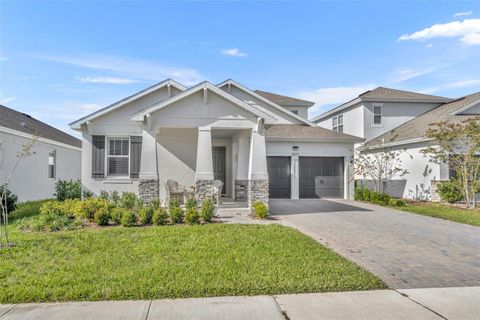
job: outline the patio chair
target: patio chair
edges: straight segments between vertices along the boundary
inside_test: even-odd
[[[220,180],[214,180],[213,182],[213,186],[214,196],[216,200],[217,205],[220,205],[221,203],[221,195],[224,183]]]
[[[166,194],[166,204],[169,205],[171,200],[178,200],[180,204],[184,204],[184,200],[185,192],[186,192],[185,188],[176,181],[172,179],[167,179],[166,184],[165,182]]]

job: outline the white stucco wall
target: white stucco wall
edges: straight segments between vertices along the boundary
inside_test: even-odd
[[[291,106],[286,105],[282,105],[282,107],[289,111],[297,111],[297,114],[303,118],[306,119],[308,119],[308,109],[309,107]]]
[[[311,142],[287,141],[267,141],[266,148],[267,152],[267,156],[288,156],[292,157],[291,162],[292,172],[291,176],[292,186],[292,198],[298,197],[299,189],[299,182],[298,171],[294,169],[299,166],[294,164],[296,155],[300,157],[305,156],[330,157],[344,157],[344,175],[345,179],[344,184],[344,199],[353,199],[354,183],[352,177],[353,171],[351,165],[351,160],[353,156],[353,143]],[[298,151],[293,151],[294,146],[298,146]]]
[[[52,141],[50,142],[41,139],[36,141],[32,149],[32,155],[21,160],[12,177],[9,184],[9,188],[13,193],[17,195],[20,202],[32,200],[45,199],[54,197],[55,189],[55,183],[59,180],[79,179],[81,174],[81,153],[80,148],[73,147]],[[29,142],[33,138],[28,138],[9,133],[0,132],[0,142],[4,150],[10,150],[5,155],[5,169],[1,176],[10,175],[17,159],[17,152],[21,151],[23,145]],[[48,159],[50,150],[56,150],[56,179],[48,179]]]

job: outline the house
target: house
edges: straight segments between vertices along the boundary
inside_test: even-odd
[[[438,183],[450,179],[454,173],[449,167],[447,163],[438,163],[432,162],[429,156],[420,151],[436,143],[425,136],[430,124],[445,121],[460,123],[470,116],[480,116],[480,91],[445,103],[431,110],[426,112],[403,124],[365,143],[363,148],[368,152],[376,152],[387,149],[401,151],[400,159],[403,168],[407,170],[408,174],[402,177],[393,177],[388,183],[386,191],[395,196],[413,199],[439,201],[436,189]]]
[[[322,128],[307,119],[307,110],[314,103],[262,91],[253,91],[230,79],[216,85],[205,81],[189,88],[172,80],[168,79],[71,123],[71,128],[82,133],[82,184],[96,195],[104,191],[126,191],[135,192],[147,202],[158,197],[163,201],[166,197],[165,182],[171,178],[192,192],[199,201],[212,196],[214,179],[224,181],[223,195],[238,201],[246,201],[250,204],[258,200],[268,203],[270,198],[286,198],[291,199],[324,197],[351,198],[353,190],[351,164],[354,143],[363,142],[361,138]]]
[[[81,141],[30,116],[7,107],[0,104],[0,156],[1,168],[0,185],[9,180],[8,189],[17,195],[19,201],[53,198],[55,191],[55,184],[57,180],[80,179],[81,173]],[[22,159],[18,162],[17,154],[22,151],[23,146],[32,143],[31,155]],[[17,163],[19,165],[13,170]]]
[[[332,109],[312,119],[312,121],[324,128],[353,135],[364,138],[366,142],[405,123],[426,112],[434,109],[443,103],[451,101],[451,99],[443,97],[381,87],[376,88],[376,89],[362,93],[356,98]]]

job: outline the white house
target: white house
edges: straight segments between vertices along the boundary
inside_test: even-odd
[[[325,128],[361,137],[367,142],[376,137],[403,124],[428,111],[433,109],[446,102],[452,100],[448,98],[381,87],[361,94],[356,98],[332,109],[312,119],[312,121]]]
[[[55,191],[55,184],[57,180],[81,179],[81,141],[28,115],[0,105],[0,156],[1,168],[0,185],[9,180],[8,188],[22,201],[53,198]],[[18,163],[17,169],[13,170],[17,162],[17,154],[22,151],[23,146],[32,142],[34,141],[30,156],[22,159]]]
[[[408,170],[408,174],[402,177],[392,177],[387,186],[387,191],[394,196],[422,200],[431,200],[435,201],[439,200],[436,190],[436,186],[440,182],[450,179],[454,172],[449,169],[448,163],[436,163],[432,162],[430,157],[421,152],[421,150],[436,143],[425,136],[430,124],[445,121],[456,123],[463,122],[466,118],[480,115],[480,91],[473,94],[450,101],[422,114],[407,122],[365,143],[364,149],[370,152],[374,152],[378,150],[395,150],[400,151],[400,158],[403,168]]]
[[[206,82],[188,88],[172,80],[166,80],[74,122],[69,126],[82,133],[82,184],[96,194],[103,190],[131,191],[137,193],[147,201],[159,197],[164,200],[166,195],[165,180],[172,179],[194,192],[198,200],[212,195],[214,179],[224,181],[223,195],[239,201],[246,200],[250,203],[257,200],[268,202],[269,198],[310,198],[327,197],[348,198],[352,197],[351,164],[354,143],[360,143],[363,139],[319,127],[306,119],[307,109],[314,103],[261,91],[255,92],[232,80],[227,80],[217,85]]]

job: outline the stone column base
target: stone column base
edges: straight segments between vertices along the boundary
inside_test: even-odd
[[[248,180],[235,180],[235,201],[247,201],[248,199]]]
[[[147,204],[151,201],[155,199],[159,199],[159,180],[157,179],[139,179],[139,197],[143,199],[144,203]]]
[[[248,203],[250,208],[254,202],[259,201],[265,203],[268,208],[269,202],[269,183],[268,179],[258,179],[254,180],[249,180],[248,183]]]
[[[202,202],[207,198],[213,200],[213,196],[214,192],[213,187],[213,180],[197,180],[196,182],[195,195],[196,200],[201,203]]]

